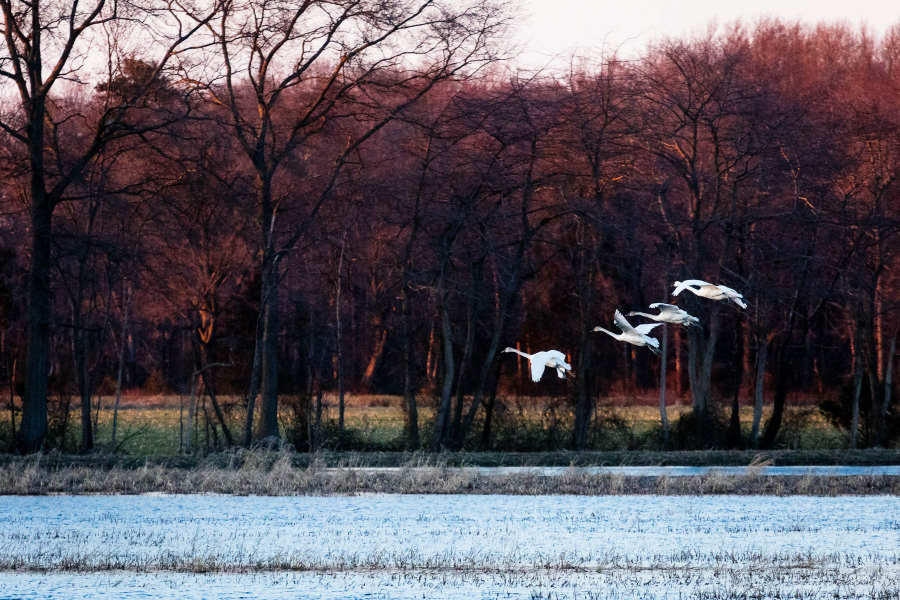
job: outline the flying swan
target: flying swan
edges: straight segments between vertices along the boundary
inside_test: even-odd
[[[532,380],[536,382],[540,381],[546,367],[555,368],[560,379],[566,379],[566,372],[571,371],[571,365],[565,362],[565,355],[559,351],[553,350],[538,352],[530,355],[510,347],[508,347],[502,351],[506,353],[512,352],[520,355],[526,358],[530,361],[531,367]]]
[[[654,303],[649,306],[651,308],[659,308],[660,313],[655,315],[642,312],[634,311],[628,313],[628,316],[643,316],[659,323],[668,323],[688,326],[693,325],[699,325],[699,319],[691,315],[682,309],[674,305],[663,303]]]
[[[689,290],[698,296],[714,300],[730,300],[742,308],[748,308],[743,300],[743,296],[734,289],[721,285],[715,285],[699,280],[687,280],[683,282],[675,282],[675,288],[672,295],[677,296],[685,289]]]
[[[633,327],[625,318],[618,309],[616,310],[614,320],[615,325],[622,330],[622,334],[617,334],[598,326],[593,329],[594,332],[601,331],[620,341],[626,342],[638,346],[646,346],[657,355],[659,352],[659,340],[647,335],[652,329],[662,324],[661,323],[643,324]]]

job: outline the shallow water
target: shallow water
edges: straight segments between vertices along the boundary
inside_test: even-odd
[[[589,475],[612,475],[632,477],[693,477],[713,475],[738,476],[756,475],[769,477],[800,476],[831,477],[869,477],[900,476],[900,465],[881,465],[877,466],[621,466],[590,466],[580,467],[558,466],[464,467],[465,470],[487,476],[498,475],[533,475],[545,477],[565,476],[570,474]],[[433,471],[434,467],[352,467],[348,469],[335,468],[324,470],[329,471],[351,470],[371,473],[388,472]]]
[[[0,598],[309,598],[537,598],[674,598],[688,596],[741,597],[751,590],[763,597],[791,592],[803,598],[900,597],[900,498],[883,496],[826,498],[754,496],[467,496],[245,497],[192,495],[184,496],[108,496],[2,497],[0,508]]]

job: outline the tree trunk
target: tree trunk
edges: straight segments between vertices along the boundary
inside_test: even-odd
[[[754,391],[755,397],[753,417],[749,442],[750,448],[757,449],[759,441],[759,433],[762,415],[764,399],[764,383],[767,355],[767,341],[765,335],[759,335],[758,340],[756,374]]]
[[[88,452],[94,448],[92,421],[92,411],[90,385],[90,378],[87,365],[88,343],[88,333],[82,330],[80,318],[73,329],[73,352],[75,360],[76,376],[80,399],[81,429],[81,439],[80,452]]]
[[[259,439],[264,440],[275,440],[279,439],[278,414],[278,346],[279,330],[277,264],[273,262],[267,269],[267,275],[263,286],[264,294],[263,302],[265,306],[263,322],[263,331],[261,361],[261,411]]]
[[[10,367],[8,363],[9,377],[9,400],[10,422],[12,438],[14,441],[16,438],[16,429],[15,406],[15,377],[16,361],[15,359]]]
[[[181,454],[184,452],[184,396],[183,391],[179,391],[179,446],[178,453]]]
[[[483,268],[483,261],[472,262],[472,285],[467,310],[466,340],[457,378],[456,391],[456,401],[450,435],[456,450],[461,449],[464,441],[461,437],[461,431],[465,390],[465,378],[468,373],[474,349],[476,322],[476,314],[480,293]]]
[[[265,166],[257,166],[257,196],[260,213],[260,224],[262,236],[261,261],[262,273],[261,297],[260,308],[263,314],[263,321],[261,345],[261,410],[258,439],[276,443],[279,438],[278,415],[278,387],[279,365],[278,358],[280,326],[279,321],[279,257],[275,251],[275,214],[272,200],[271,177]]]
[[[698,361],[697,356],[698,352],[697,348],[699,343],[698,338],[701,334],[692,327],[688,332],[688,376],[691,393],[692,408],[695,413],[699,415],[705,414],[706,409],[705,400],[701,390],[697,375],[697,367]]]
[[[704,399],[704,405],[708,411],[711,405],[711,383],[712,369],[718,336],[719,324],[719,310],[718,306],[714,306],[711,311],[712,312],[710,322],[709,333],[704,349],[702,366],[698,377]]]
[[[857,344],[854,361],[854,374],[853,385],[852,408],[851,426],[850,435],[850,448],[855,449],[858,445],[858,437],[860,410],[860,400],[862,385],[862,362],[860,350]]]
[[[689,373],[693,407],[703,421],[707,418],[710,405],[710,386],[713,362],[718,333],[719,307],[715,304],[711,309],[709,330],[708,337],[696,328],[692,328],[689,332]]]
[[[418,417],[416,393],[413,377],[413,356],[410,307],[409,306],[409,288],[404,288],[402,297],[404,349],[404,389],[407,421],[406,425],[408,450],[417,451],[421,444],[418,423]]]
[[[742,437],[740,417],[740,408],[739,404],[740,394],[743,382],[744,367],[744,360],[743,353],[744,349],[742,332],[743,332],[741,315],[737,314],[735,318],[736,323],[735,334],[735,342],[736,354],[734,367],[735,371],[735,378],[729,428],[730,446],[737,448],[742,447]]]
[[[436,352],[435,349],[435,324],[432,319],[431,328],[429,332],[428,349],[426,360],[426,377],[430,385],[435,379],[436,362],[435,357]]]
[[[879,418],[882,425],[881,427],[882,435],[878,443],[882,446],[887,446],[887,416],[890,406],[892,391],[892,375],[894,358],[896,353],[897,338],[900,330],[894,332],[884,368],[884,399],[879,414]]]
[[[244,447],[249,449],[252,444],[253,434],[253,424],[256,400],[259,392],[259,386],[261,374],[261,353],[262,349],[261,330],[261,325],[263,318],[264,310],[258,316],[255,340],[254,354],[251,372],[251,376],[247,400],[247,406],[245,419],[244,440]]]
[[[874,447],[878,445],[878,440],[882,437],[881,425],[879,418],[880,408],[877,376],[874,369],[868,369],[870,394],[869,423],[868,431],[869,433],[867,441],[869,447]]]
[[[346,231],[345,233],[342,242],[336,278],[335,309],[336,337],[336,350],[337,372],[339,415],[339,435],[343,440],[345,425],[345,396],[342,331],[341,300],[343,264],[346,238]]]
[[[499,363],[496,368],[496,372],[493,381],[491,390],[488,401],[485,408],[485,417],[484,426],[482,431],[481,446],[481,451],[489,451],[491,446],[492,427],[493,415],[496,403],[496,399],[499,380]]]
[[[196,375],[192,375],[190,385],[190,395],[188,407],[187,431],[187,435],[184,448],[184,453],[190,455],[192,452],[193,441],[194,435],[195,419],[198,382]]]
[[[41,109],[32,124],[32,137],[38,141],[32,142],[31,206],[32,244],[31,269],[28,288],[28,338],[25,392],[22,404],[22,417],[17,446],[22,453],[41,451],[47,435],[47,397],[49,358],[50,312],[50,279],[52,206],[43,186],[43,113]]]
[[[124,301],[119,353],[119,359],[116,388],[116,392],[113,410],[113,418],[111,444],[114,453],[116,449],[118,413],[120,404],[124,366],[129,309],[131,296],[126,289],[123,289],[123,301]]]
[[[380,319],[377,325],[378,331],[373,350],[365,369],[360,384],[360,388],[365,391],[371,390],[373,379],[384,352],[387,338],[387,330],[383,326]]]
[[[204,387],[210,398],[214,413],[225,438],[226,443],[229,448],[234,446],[234,440],[225,420],[224,414],[218,401],[209,376],[205,368],[201,372],[201,376],[203,381]]]
[[[678,404],[680,404],[680,400],[684,393],[683,386],[683,364],[682,353],[683,349],[682,334],[682,329],[677,327],[675,335],[675,387],[675,392]]]
[[[452,394],[452,389],[455,373],[455,363],[453,353],[452,333],[448,311],[448,300],[443,296],[441,304],[441,316],[443,347],[444,365],[443,381],[439,407],[435,421],[432,445],[432,451],[437,452],[444,448],[449,432],[450,406]]]
[[[573,443],[573,449],[579,451],[584,449],[587,441],[592,410],[592,400],[587,388],[587,374],[591,368],[590,359],[590,350],[589,346],[591,342],[589,330],[583,326],[579,338],[577,364],[575,408],[575,417]]]
[[[592,252],[579,254],[583,259],[578,270],[585,275],[578,280],[585,282],[578,291],[580,326],[575,387],[575,416],[573,440],[573,449],[582,451],[587,444],[589,429],[593,408],[593,399],[588,388],[588,374],[592,370],[590,346],[592,342],[591,336],[590,321],[594,316],[594,296],[597,267],[601,245],[599,240],[593,240],[594,244]],[[595,198],[599,198],[599,194],[595,194]],[[586,245],[591,243],[586,241]]]
[[[667,324],[663,323],[661,336],[662,338],[661,350],[660,377],[660,393],[659,406],[661,422],[661,426],[663,434],[663,449],[669,449],[669,426],[666,405],[666,399],[667,381],[666,377],[667,371]]]

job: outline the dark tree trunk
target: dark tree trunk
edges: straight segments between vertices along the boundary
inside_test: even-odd
[[[90,379],[87,366],[88,342],[87,332],[75,330],[74,331],[75,341],[72,348],[75,353],[76,378],[79,390],[81,406],[81,442],[80,451],[87,452],[94,449],[93,429],[92,425]]]
[[[278,387],[279,365],[278,360],[279,334],[277,264],[273,261],[266,269],[266,274],[263,280],[263,297],[262,301],[264,305],[261,352],[261,407],[259,439],[271,439],[279,437],[278,416]]]
[[[893,364],[896,353],[897,340],[900,329],[893,334],[890,345],[884,368],[884,391],[883,402],[879,411],[879,417],[881,424],[881,436],[878,441],[881,446],[887,446],[888,441],[887,436],[887,415],[890,407],[892,391]]]
[[[32,252],[28,291],[28,341],[26,365],[26,380],[18,442],[19,450],[26,453],[39,451],[43,447],[47,434],[47,399],[49,359],[50,317],[50,289],[49,284],[50,272],[52,207],[43,185],[43,115],[42,110],[40,115],[35,115],[34,130],[39,130],[40,134],[32,133],[32,137],[41,141],[31,143],[38,147],[32,151],[31,198]]]
[[[243,444],[245,448],[251,448],[253,437],[253,424],[256,400],[259,394],[259,389],[261,374],[261,356],[262,350],[261,327],[264,311],[262,311],[258,317],[255,337],[254,352],[249,389],[247,399],[247,405],[245,419],[244,440]]]
[[[465,380],[471,363],[474,348],[478,300],[480,295],[483,267],[483,260],[472,263],[472,283],[467,310],[466,340],[457,378],[456,401],[450,435],[451,439],[454,440],[454,448],[458,450],[462,447],[461,431],[465,393]]]
[[[278,415],[278,378],[279,374],[278,353],[279,324],[278,309],[278,287],[277,282],[269,281],[267,287],[266,309],[264,315],[264,325],[261,361],[261,400],[260,439],[279,438]],[[273,272],[269,277],[273,279],[278,276]]]
[[[660,394],[659,405],[662,433],[663,431],[663,448],[668,450],[670,435],[666,404],[667,378],[667,349],[668,343],[667,324],[663,323],[661,333],[662,340],[661,345],[660,380]]]
[[[773,413],[766,426],[764,434],[760,441],[760,447],[764,449],[768,449],[773,447],[776,440],[782,423],[789,385],[791,361],[788,358],[788,354],[786,349],[782,347],[779,353],[779,365],[777,371],[775,390],[773,397]]]
[[[260,213],[260,225],[262,237],[261,260],[262,283],[260,308],[263,315],[261,338],[260,364],[261,372],[261,406],[258,438],[262,440],[277,441],[280,436],[278,422],[279,332],[279,256],[275,253],[274,211],[271,186],[271,176],[264,167],[258,167],[257,184],[257,197]]]
[[[496,373],[493,379],[492,388],[485,409],[485,420],[482,432],[481,441],[481,451],[489,451],[491,447],[492,428],[493,416],[496,403],[497,390],[499,381],[499,364],[496,368]]]
[[[579,337],[576,382],[575,415],[573,445],[573,450],[584,450],[587,440],[593,404],[587,388],[587,374],[591,367],[589,346],[590,342],[589,331],[586,327],[581,327],[582,331]]]
[[[410,450],[418,450],[421,444],[418,423],[418,417],[416,393],[413,377],[413,357],[411,327],[410,323],[409,290],[405,288],[402,299],[403,307],[403,329],[405,350],[404,351],[404,388],[407,417],[407,445]]]
[[[204,368],[201,373],[204,386],[210,398],[216,418],[221,429],[227,445],[230,448],[234,446],[234,440],[225,420],[224,414],[218,401],[214,388],[212,378],[208,371]]]
[[[737,314],[735,318],[735,349],[736,347],[734,366],[734,384],[729,429],[730,446],[737,448],[743,446],[741,429],[739,399],[743,382],[744,350],[742,331],[741,315]]]
[[[756,376],[754,388],[754,407],[753,418],[749,442],[749,447],[755,450],[758,446],[760,425],[761,421],[764,399],[764,384],[767,355],[767,340],[764,334],[757,334],[757,349]]]
[[[448,439],[452,389],[455,373],[455,363],[453,352],[452,333],[448,311],[448,302],[445,297],[441,303],[441,316],[444,364],[443,382],[438,410],[435,421],[431,451],[438,452],[444,448]]]

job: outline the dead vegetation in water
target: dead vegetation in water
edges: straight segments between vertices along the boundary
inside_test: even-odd
[[[127,494],[160,493],[178,494],[209,493],[244,495],[353,495],[367,493],[421,494],[592,495],[649,494],[682,495],[731,494],[798,495],[830,496],[845,494],[861,495],[900,494],[900,476],[766,476],[754,468],[742,476],[714,472],[700,476],[658,477],[586,473],[575,470],[559,475],[543,475],[537,472],[505,474],[486,474],[475,469],[450,466],[437,459],[422,455],[416,456],[395,470],[369,470],[351,460],[330,468],[314,458],[307,466],[295,466],[295,452],[236,452],[224,463],[219,459],[186,467],[146,463],[142,466],[114,463],[101,467],[94,465],[61,465],[38,455],[0,466],[0,495],[89,494]]]

